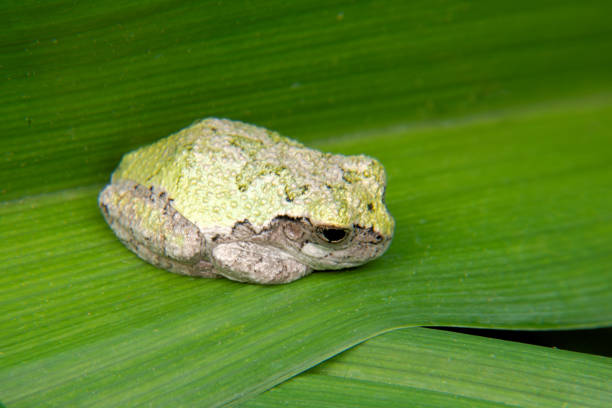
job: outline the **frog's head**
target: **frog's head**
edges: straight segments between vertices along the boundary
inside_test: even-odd
[[[267,244],[271,244],[281,249],[303,264],[315,270],[339,269],[361,265],[382,255],[391,242],[391,235],[384,235],[370,227],[365,228],[359,225],[343,226],[328,224],[313,224],[306,218],[292,218],[285,215],[277,218],[270,224],[269,235],[263,234],[257,238],[265,239]]]
[[[278,217],[272,222],[272,229],[276,231],[272,242],[304,264],[316,270],[331,269],[338,269],[357,266],[376,258],[383,254],[390,244],[394,228],[394,221],[385,205],[385,191],[386,179],[384,169],[377,160],[364,156],[352,156],[330,155],[326,174],[314,182],[309,184],[307,198],[300,212]]]

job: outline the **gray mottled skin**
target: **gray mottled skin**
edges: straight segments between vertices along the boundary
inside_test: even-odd
[[[121,241],[141,258],[159,267],[180,274],[210,278],[223,277],[238,281],[265,284],[288,283],[309,274],[314,270],[347,268],[362,264],[381,255],[390,244],[393,222],[384,205],[384,174],[379,163],[364,156],[345,156],[324,154],[304,147],[298,143],[253,126],[225,120],[211,119],[200,122],[148,148],[161,152],[156,156],[140,150],[127,156],[113,176],[113,180],[99,195],[99,205],[106,220]],[[329,165],[330,171],[341,175],[339,179],[320,180],[319,176],[302,180],[304,191],[320,191],[317,205],[298,207],[299,199],[281,199],[286,211],[268,210],[267,220],[253,225],[248,215],[227,225],[218,212],[224,209],[217,204],[209,217],[219,219],[207,226],[204,214],[208,210],[202,206],[203,213],[188,220],[177,208],[177,197],[179,208],[197,209],[197,196],[205,198],[219,193],[219,186],[207,193],[201,189],[209,184],[195,180],[181,189],[176,187],[175,176],[184,181],[188,175],[199,172],[198,162],[185,157],[186,150],[216,174],[211,180],[220,182],[225,176],[222,168],[227,164],[242,170],[227,178],[228,190],[224,192],[240,201],[238,194],[249,194],[254,181],[243,185],[244,180],[267,176],[267,186],[279,186],[278,191],[286,192],[281,177],[294,179],[304,173],[291,173],[294,166],[289,159],[277,159],[273,153],[276,149],[296,151],[287,157],[301,157],[307,153],[312,160],[320,160],[319,171]],[[245,143],[241,137],[258,138],[262,156],[271,158],[228,163],[225,153],[230,148],[240,152]],[[182,157],[178,162],[158,162],[168,151]],[[202,146],[217,140],[232,147],[213,150]],[[338,197],[344,197],[338,215],[330,210],[337,202]],[[261,196],[259,201],[276,200],[276,196]],[[262,218],[255,207],[252,219]],[[225,155],[218,165],[214,160],[221,154]],[[195,188],[198,194],[190,195],[189,188]],[[360,197],[343,196],[351,191]],[[343,170],[344,162],[354,170]],[[262,191],[268,191],[265,184],[260,184]],[[329,209],[317,207],[327,203]],[[143,160],[143,165],[139,166],[137,160]],[[199,142],[206,137],[210,142]],[[238,187],[232,190],[234,181]],[[268,140],[267,132],[273,136]]]
[[[387,248],[389,240],[369,229],[356,228],[344,240],[344,244],[330,244],[319,235],[308,220],[279,216],[266,228],[259,232],[255,231],[247,220],[237,222],[229,235],[212,235],[206,238],[195,225],[178,213],[172,206],[172,201],[165,192],[143,186],[133,182],[123,182],[117,185],[108,185],[101,194],[99,200],[103,215],[120,240],[141,258],[156,266],[180,274],[210,278],[225,277],[236,281],[269,284],[288,283],[311,273],[313,268],[309,266],[307,257],[302,254],[304,247],[312,242],[321,245],[331,245],[338,253],[330,269],[354,266],[379,255]],[[161,224],[147,225],[146,218],[139,216],[144,212],[160,214]]]

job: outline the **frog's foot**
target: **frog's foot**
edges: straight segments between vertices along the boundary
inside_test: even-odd
[[[213,250],[212,255],[215,272],[236,281],[264,284],[278,284],[291,282],[308,274],[313,270],[309,267],[299,262],[294,258],[278,249],[250,242],[231,242],[218,245]]]

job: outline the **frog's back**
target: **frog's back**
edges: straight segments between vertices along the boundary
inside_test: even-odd
[[[237,220],[249,219],[254,225],[263,226],[291,202],[284,200],[286,187],[295,182],[282,162],[287,155],[287,149],[306,149],[299,143],[263,128],[235,121],[210,118],[195,123],[191,126],[157,142],[125,155],[112,178],[113,182],[128,180],[147,187],[152,186],[163,189],[172,198],[174,208],[205,231],[209,226],[231,228]],[[270,202],[272,197],[278,197],[277,202]]]
[[[381,226],[380,233],[391,234],[393,223],[382,201],[385,182],[384,168],[377,161],[365,156],[345,156],[319,152],[269,130],[240,122],[213,118],[203,120],[164,139],[126,155],[113,175],[113,181],[129,180],[148,187],[160,188],[168,193],[176,210],[200,228],[203,232],[224,230],[229,231],[238,222],[246,220],[257,230],[264,228],[278,216],[306,218],[316,223],[343,227],[352,225],[369,226]]]

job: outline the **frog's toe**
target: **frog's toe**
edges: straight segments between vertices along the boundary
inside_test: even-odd
[[[236,281],[264,284],[279,284],[291,282],[310,273],[311,269],[298,261],[290,255],[278,249],[265,246],[250,242],[232,242],[218,245],[213,251],[213,262],[217,273]]]

